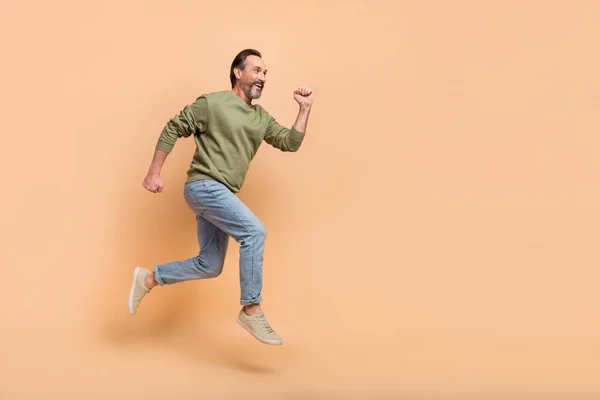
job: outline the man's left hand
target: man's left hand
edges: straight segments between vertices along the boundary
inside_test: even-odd
[[[302,108],[310,108],[312,104],[314,95],[311,89],[309,88],[299,88],[294,91],[294,98]]]

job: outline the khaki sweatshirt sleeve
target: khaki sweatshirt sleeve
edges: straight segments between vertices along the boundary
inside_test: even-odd
[[[305,135],[294,128],[289,129],[281,125],[271,116],[267,114],[268,124],[264,141],[278,149],[285,152],[296,152],[300,147]]]
[[[205,131],[208,123],[208,107],[206,97],[200,96],[197,100],[187,106],[176,116],[169,120],[163,129],[159,137],[155,148],[167,152],[171,152],[178,138],[186,138],[196,133],[200,133]]]

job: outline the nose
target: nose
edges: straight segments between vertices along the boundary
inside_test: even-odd
[[[266,77],[264,73],[262,72],[260,72],[259,75],[259,79],[262,83],[263,82],[266,80]]]

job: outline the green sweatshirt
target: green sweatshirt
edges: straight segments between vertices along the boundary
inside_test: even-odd
[[[282,151],[296,152],[304,139],[304,133],[279,125],[276,121],[264,108],[256,104],[250,105],[229,90],[205,94],[197,98],[195,102],[186,106],[181,112],[166,124],[159,137],[155,148],[166,152],[171,152],[178,138],[193,136],[196,144],[196,150],[187,173],[188,177],[186,183],[202,179],[213,179],[222,183],[235,193],[239,192],[245,179],[250,163],[263,141]]]

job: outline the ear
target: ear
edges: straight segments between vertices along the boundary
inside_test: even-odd
[[[234,68],[234,74],[237,79],[241,79],[242,73],[242,71],[238,68]]]

